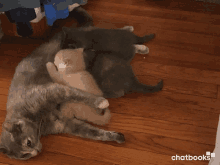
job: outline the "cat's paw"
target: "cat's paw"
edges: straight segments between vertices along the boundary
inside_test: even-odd
[[[96,100],[95,105],[96,107],[102,109],[104,109],[108,107],[109,105],[109,104],[108,100],[102,97],[100,97]]]
[[[125,138],[123,134],[119,132],[118,134],[117,132],[116,142],[120,144],[125,142]]]
[[[121,29],[126,30],[132,32],[134,31],[134,27],[132,26],[125,26]]]
[[[134,44],[136,45],[134,45],[135,49],[135,53],[142,54],[148,54],[149,52],[149,48],[147,46],[143,45]]]

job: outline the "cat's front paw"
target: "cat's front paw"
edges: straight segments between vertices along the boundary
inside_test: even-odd
[[[109,105],[109,104],[108,100],[102,97],[100,97],[96,100],[95,105],[96,107],[102,109],[104,109],[108,107]]]
[[[117,132],[116,142],[120,144],[120,143],[124,143],[125,142],[125,138],[123,134],[119,132],[118,134]]]

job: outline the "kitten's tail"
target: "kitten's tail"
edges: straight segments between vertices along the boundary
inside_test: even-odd
[[[134,44],[143,44],[147,42],[148,42],[154,38],[155,38],[155,34],[148,34],[150,35],[146,35],[142,37],[136,36],[136,43]]]
[[[93,22],[93,18],[89,15],[87,11],[80,6],[75,8],[74,9],[74,10],[69,13],[69,16],[76,19],[79,24],[79,27],[85,27],[94,26]]]
[[[154,86],[143,84],[137,81],[136,83],[135,81],[135,85],[134,83],[131,89],[131,92],[146,93],[152,93],[157,92],[162,90],[163,86],[163,80],[161,80],[158,84]]]

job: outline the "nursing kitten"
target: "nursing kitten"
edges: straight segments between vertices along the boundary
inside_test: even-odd
[[[97,96],[83,91],[82,90],[59,84],[53,82],[48,73],[46,67],[46,62],[53,62],[56,54],[62,47],[62,42],[64,37],[62,32],[60,32],[47,43],[43,44],[22,60],[16,68],[9,90],[7,105],[7,113],[5,121],[2,126],[1,140],[0,147],[0,152],[2,152],[11,158],[25,160],[37,155],[37,153],[41,151],[41,146],[40,139],[41,135],[63,133],[67,133],[85,138],[88,138],[96,140],[109,141],[114,141],[121,143],[125,141],[123,134],[97,128],[89,124],[75,118],[73,119],[59,119],[59,108],[57,105],[67,101],[80,102],[90,106],[93,108],[98,110],[108,108],[104,105],[108,105],[108,101],[102,97]]]
[[[86,68],[85,63],[83,57],[83,50],[84,49],[81,48],[77,49],[65,49],[61,50],[56,54],[54,63],[48,62],[46,66],[47,66],[48,73],[49,73],[54,82],[55,82],[77,88],[96,95],[101,96],[103,95],[102,91],[99,88],[91,74],[87,71],[85,70]],[[103,115],[101,115],[101,111],[99,112],[93,108],[89,106],[82,103],[74,103],[70,101],[61,104],[60,108],[62,115],[66,117],[67,118],[74,118],[74,116],[78,119],[85,120],[89,122],[91,122],[95,124],[102,125],[107,124],[111,116],[110,111],[107,107],[105,110]]]
[[[140,37],[136,35],[129,30],[119,29],[105,29],[89,26],[91,27],[81,28],[73,28],[63,27],[63,30],[65,34],[65,38],[63,48],[81,48],[93,50],[98,51],[106,51],[113,52],[111,51],[117,52],[118,57],[119,57],[127,61],[131,61],[135,54],[134,44],[142,44],[151,40],[156,36],[153,34],[145,35],[144,37]]]
[[[134,93],[132,92],[143,93],[153,93],[162,90],[163,86],[163,81],[161,80],[157,85],[153,86],[140,83],[134,74],[131,66],[129,62],[123,59],[119,58],[120,55],[116,52],[112,52],[96,51],[87,50],[85,51],[84,52],[84,58],[86,62],[87,66],[87,69],[92,75],[96,81],[103,93],[105,98],[117,98],[123,96],[128,93]]]

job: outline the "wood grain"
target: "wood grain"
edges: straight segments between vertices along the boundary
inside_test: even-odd
[[[136,54],[131,64],[135,74],[140,82],[151,85],[155,85],[159,80],[164,79],[164,87],[162,91],[152,94],[129,94],[117,99],[109,99],[112,116],[110,123],[105,126],[98,126],[103,129],[122,132],[125,136],[127,142],[123,144],[118,144],[114,142],[102,142],[85,139],[65,134],[53,135],[42,138],[43,148],[42,152],[38,156],[27,161],[19,161],[11,159],[0,153],[0,165],[9,165],[34,164],[32,165],[49,164],[58,165],[62,164],[91,165],[95,164],[106,165],[137,165],[142,164],[157,165],[161,164],[172,165],[207,165],[209,161],[175,161],[171,160],[171,156],[179,155],[180,156],[190,155],[195,156],[205,155],[207,151],[213,152],[220,110],[220,59],[219,55],[220,49],[220,5],[216,5],[188,0],[163,0],[159,1],[149,0],[141,0],[137,1],[133,0],[93,0],[83,7],[93,16],[95,25],[104,28],[120,28],[127,25],[134,26],[134,33],[141,36],[150,33],[156,33],[156,38],[147,44],[151,52],[147,55]],[[6,113],[6,107],[8,91],[15,68],[19,62],[44,41],[37,39],[32,39],[7,36],[1,41],[0,52],[0,125],[4,122]],[[75,25],[75,21],[68,18],[64,24],[67,26]],[[11,26],[8,33],[13,33],[13,29]],[[38,30],[36,25],[35,31]]]

